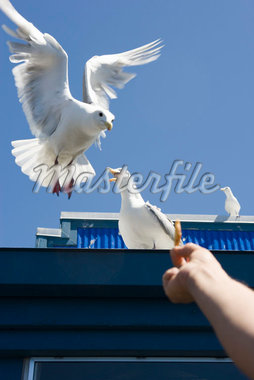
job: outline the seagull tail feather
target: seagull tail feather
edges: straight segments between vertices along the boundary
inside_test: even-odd
[[[46,164],[47,167],[43,169],[47,172],[48,168],[54,164],[54,156],[47,151],[44,143],[37,138],[32,139],[20,140],[12,141],[11,143],[14,149],[12,149],[12,155],[15,156],[15,161],[17,165],[21,167],[21,171],[29,177],[32,181],[37,182],[38,178],[41,171],[41,165]],[[44,187],[48,187],[51,180],[52,176],[48,175],[40,185]]]
[[[15,158],[16,164],[21,167],[21,171],[29,177],[32,181],[37,183],[37,185],[45,187],[54,188],[55,184],[58,180],[61,187],[65,185],[70,180],[78,186],[87,181],[88,178],[95,175],[95,171],[89,161],[84,154],[81,154],[76,157],[71,164],[72,168],[70,166],[63,164],[63,166],[56,164],[56,156],[48,146],[46,142],[36,138],[32,139],[11,141],[13,146],[12,153]]]

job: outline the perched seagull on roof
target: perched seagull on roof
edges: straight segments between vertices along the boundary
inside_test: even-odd
[[[136,75],[123,71],[123,67],[146,64],[159,58],[161,46],[160,39],[136,49],[118,54],[95,56],[86,62],[83,79],[83,102],[76,100],[70,93],[68,78],[68,55],[61,46],[51,35],[42,33],[31,23],[18,13],[9,0],[0,0],[0,8],[19,28],[15,31],[4,25],[3,29],[14,38],[24,41],[26,43],[7,42],[11,53],[10,62],[20,64],[13,69],[13,73],[18,91],[18,96],[21,103],[32,133],[37,138],[26,140],[13,141],[13,154],[16,158],[16,162],[24,173],[33,181],[37,181],[38,173],[34,169],[44,165],[55,170],[53,177],[54,181],[52,185],[52,176],[48,175],[40,185],[47,187],[51,186],[54,192],[58,193],[63,187],[70,197],[72,187],[79,175],[83,173],[95,174],[94,169],[83,153],[96,141],[100,148],[100,137],[105,137],[105,130],[112,130],[114,116],[109,110],[109,98],[117,98],[116,94],[112,87],[121,88]],[[62,171],[74,166],[75,170],[66,184],[66,177]]]
[[[229,217],[239,217],[240,208],[241,208],[239,203],[235,196],[234,196],[230,187],[225,187],[220,189],[222,192],[223,190],[226,196],[225,207],[226,212],[231,216]]]
[[[173,222],[157,207],[152,205],[148,202],[145,202],[139,192],[132,192],[128,190],[128,183],[131,176],[127,170],[122,171],[122,168],[113,169],[108,167],[108,169],[114,177],[109,180],[112,181],[117,181],[116,184],[121,187],[121,207],[119,221],[119,230],[126,246],[130,249],[170,249],[174,247],[175,229]]]

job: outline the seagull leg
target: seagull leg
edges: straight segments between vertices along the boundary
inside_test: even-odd
[[[73,190],[74,180],[72,177],[70,181],[66,186],[61,187],[58,179],[53,189],[53,193],[56,193],[58,197],[60,192],[64,192],[67,193],[68,197],[69,200],[71,196]],[[55,160],[55,165],[59,165],[58,156],[57,156]],[[72,165],[73,161],[73,158],[66,167],[67,169],[68,167],[68,166]]]
[[[73,189],[74,179],[72,178],[70,182],[69,182],[67,186],[64,187],[64,192],[68,194],[68,199],[70,199],[72,194]]]
[[[64,185],[64,192],[67,193],[68,197],[68,199],[70,199],[72,194],[74,182],[74,180],[72,177],[71,180],[65,187]],[[73,159],[70,159],[72,160],[68,163],[67,167],[72,165],[73,161]]]
[[[61,189],[60,184],[58,179],[56,183],[57,184],[55,184],[52,192],[53,194],[56,193],[57,195],[58,196],[59,196],[59,192],[61,192]]]
[[[60,195],[58,194],[62,191],[61,190],[60,184],[58,178],[55,184],[52,192],[53,194],[56,193],[58,197]],[[55,161],[54,165],[58,165],[58,157],[57,155]]]

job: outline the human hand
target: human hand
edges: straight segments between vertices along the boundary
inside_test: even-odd
[[[183,246],[178,246],[171,250],[170,255],[174,266],[166,271],[163,276],[163,287],[166,294],[173,303],[189,303],[194,301],[193,290],[198,280],[201,287],[202,287],[202,282],[206,282],[212,278],[216,279],[222,275],[226,275],[221,266],[210,251],[192,243],[189,243]]]

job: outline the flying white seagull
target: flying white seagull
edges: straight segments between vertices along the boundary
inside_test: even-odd
[[[119,230],[126,246],[130,249],[170,249],[174,247],[175,229],[173,222],[158,208],[143,200],[142,196],[137,192],[128,191],[128,183],[130,179],[130,173],[119,168],[115,169],[109,168],[108,169],[114,177],[109,180],[112,181],[117,181],[116,183],[121,191],[121,206],[119,220]]]
[[[119,54],[95,56],[86,62],[84,71],[83,84],[83,102],[74,99],[70,92],[68,78],[68,56],[62,47],[51,35],[41,33],[35,26],[20,15],[8,0],[0,0],[0,8],[19,28],[15,31],[4,25],[3,29],[14,38],[25,41],[25,43],[7,42],[12,54],[9,59],[13,63],[20,63],[13,70],[19,98],[21,103],[32,133],[37,138],[12,142],[13,148],[12,153],[16,158],[16,162],[21,168],[22,172],[29,176],[31,180],[36,181],[39,173],[34,170],[44,164],[55,174],[46,176],[41,185],[46,187],[50,186],[57,195],[63,186],[70,197],[72,186],[80,174],[85,172],[94,175],[95,171],[83,153],[96,141],[100,148],[100,137],[105,137],[105,130],[112,130],[114,116],[109,110],[109,100],[118,97],[112,87],[123,88],[125,84],[133,78],[135,74],[122,71],[124,67],[146,64],[159,58],[161,46],[158,40],[133,50],[127,51]],[[71,168],[76,170],[66,176],[66,169]]]
[[[234,196],[230,187],[225,187],[220,189],[222,192],[223,190],[226,196],[225,207],[226,212],[231,216],[229,217],[239,217],[240,208],[241,208],[239,203],[235,196]]]

